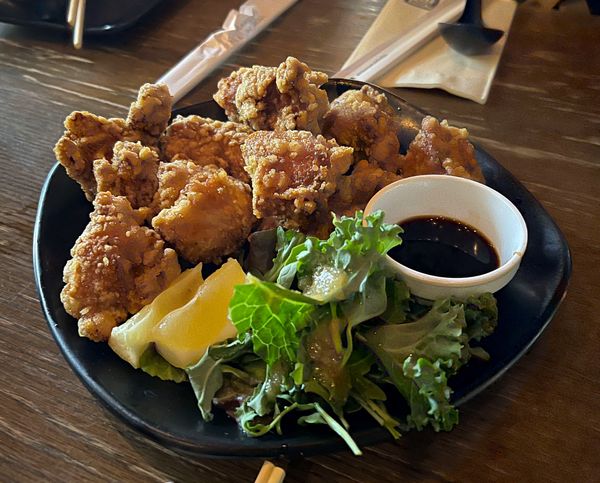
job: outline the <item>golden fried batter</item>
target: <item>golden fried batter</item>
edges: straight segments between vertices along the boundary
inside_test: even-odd
[[[482,182],[486,182],[475,157],[474,148],[468,140],[468,130],[449,126],[446,120],[441,122],[430,116],[426,116],[422,122],[421,129],[411,144],[406,155],[401,162],[402,173],[405,177],[426,174],[447,174],[471,179]]]
[[[247,170],[251,176],[253,187],[253,208],[255,216],[260,219],[273,218],[288,228],[307,229],[311,222],[320,211],[326,213],[328,200],[335,191],[341,175],[347,171],[352,161],[352,148],[337,145],[336,140],[327,140],[321,135],[315,136],[307,131],[259,131],[249,136],[242,148]]]
[[[292,129],[309,130],[315,134],[320,133],[319,124],[329,105],[327,93],[318,87],[327,81],[327,75],[321,72],[313,71],[305,64],[293,57],[289,57],[277,67],[254,66],[250,68],[242,68],[233,72],[230,76],[219,81],[217,93],[213,96],[215,100],[225,111],[230,120],[247,124],[255,130],[288,130]]]
[[[141,141],[146,145],[155,146],[159,136],[166,127],[170,116],[172,102],[167,86],[146,84],[141,87],[137,101],[132,104],[127,120],[116,118],[109,119],[86,112],[75,111],[68,116],[64,123],[66,130],[55,146],[54,151],[57,159],[66,169],[68,175],[80,184],[88,200],[92,201],[97,191],[96,184],[93,174],[93,162],[97,159],[112,159],[114,144],[118,141]]]
[[[165,247],[158,234],[149,228],[141,226],[144,217],[132,208],[127,198],[113,195],[107,192],[99,192],[94,201],[95,210],[91,214],[89,223],[71,250],[71,257],[64,269],[64,280],[66,284],[61,293],[61,300],[67,312],[79,320],[79,334],[95,341],[103,341],[109,338],[112,328],[150,302],[176,278],[180,272],[176,253],[171,249]]]
[[[143,143],[149,145],[154,145],[161,134],[166,128],[171,117],[172,99],[168,87],[164,84],[144,84],[140,89],[138,95],[137,100],[131,104],[126,122],[129,129],[138,133]]]
[[[224,169],[230,175],[245,182],[249,182],[249,178],[244,168],[244,162],[240,150],[240,146],[252,130],[246,125],[233,122],[223,122],[194,115],[185,117],[179,116],[174,119],[160,139],[161,150],[165,161],[173,161],[177,159],[188,159],[200,165],[213,164]]]
[[[394,111],[389,104],[385,95],[380,93],[370,86],[365,85],[359,90],[348,90],[333,101],[323,120],[323,134],[328,137],[333,137],[341,144],[351,146],[355,149],[355,157],[359,160],[367,158],[371,164],[376,164],[389,172],[397,172],[399,167],[399,144],[394,116]]]
[[[230,176],[222,169],[212,165],[200,166],[190,161],[178,160],[161,164],[159,171],[159,188],[156,202],[159,212],[152,220],[152,225],[163,238],[173,245],[179,254],[191,263],[206,262],[216,262],[239,249],[250,233],[253,223],[251,190],[247,184]]]
[[[113,156],[111,162],[104,158],[95,160],[93,164],[94,176],[97,183],[97,191],[109,191],[116,196],[125,196],[129,201],[134,209],[150,206],[158,186],[158,179],[157,175],[159,162],[158,151],[154,148],[146,147],[139,143],[116,141],[113,150]]]
[[[109,119],[86,112],[75,111],[66,118],[64,123],[66,130],[55,146],[54,151],[58,160],[65,168],[68,175],[80,184],[88,200],[92,201],[96,192],[96,183],[93,173],[93,160],[101,158],[112,159],[112,150],[116,141],[122,139],[126,130],[124,119]]]
[[[338,215],[342,215],[353,216],[357,210],[364,210],[368,202],[376,192],[389,184],[403,177],[392,172],[386,171],[370,163],[366,160],[360,160],[353,168],[351,174],[342,176],[338,182],[338,188],[336,192],[330,200],[330,209]]]

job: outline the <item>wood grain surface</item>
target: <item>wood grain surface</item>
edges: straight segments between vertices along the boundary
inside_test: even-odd
[[[457,125],[466,126],[477,141],[520,179],[554,217],[569,241],[575,262],[568,296],[546,332],[527,355],[498,382],[461,408],[460,425],[450,433],[410,433],[398,441],[368,447],[361,459],[344,452],[288,462],[286,482],[381,481],[600,481],[598,450],[600,446],[600,373],[598,366],[600,330],[600,18],[519,8],[487,105],[482,106],[438,91],[399,89],[398,93],[409,101]],[[240,2],[208,0],[165,2],[131,30],[118,35],[86,38],[83,51],[73,51],[67,35],[0,24],[0,481],[112,481],[253,482],[262,460],[225,461],[180,455],[148,440],[105,411],[71,372],[50,335],[41,312],[33,280],[31,256],[32,230],[40,187],[54,160],[51,148],[62,133],[62,119],[73,110],[86,110],[106,116],[122,116],[141,83],[155,80],[222,22],[228,11]],[[181,106],[209,99],[219,78],[237,66],[255,63],[274,65],[291,54],[330,74],[340,67],[381,8],[383,0],[303,0],[180,102]]]

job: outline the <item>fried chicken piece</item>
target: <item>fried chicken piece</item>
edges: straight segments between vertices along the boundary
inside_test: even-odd
[[[253,212],[258,219],[273,218],[286,227],[307,231],[320,213],[327,213],[328,200],[335,191],[341,175],[347,171],[352,161],[352,148],[338,145],[335,140],[327,140],[321,135],[315,136],[307,131],[259,131],[249,136],[242,148],[247,170],[251,176],[253,187]]]
[[[139,143],[116,141],[113,150],[113,156],[111,162],[104,158],[95,160],[93,164],[93,170],[98,192],[107,191],[116,196],[125,196],[134,209],[150,206],[158,186],[158,179],[157,175],[159,162],[158,152],[156,148],[146,147]]]
[[[160,146],[164,160],[171,161],[178,159],[188,159],[199,165],[213,164],[224,169],[231,176],[245,182],[249,182],[249,177],[244,168],[244,161],[241,154],[240,146],[252,130],[246,125],[233,122],[223,122],[194,115],[185,117],[179,116],[174,119],[160,139]]]
[[[109,338],[112,328],[149,303],[179,275],[180,269],[176,254],[172,249],[166,248],[155,230],[142,226],[143,216],[132,208],[127,198],[100,191],[94,201],[94,210],[90,216],[90,221],[71,250],[71,257],[64,269],[64,280],[66,284],[61,293],[61,300],[67,312],[78,320],[79,334],[95,341],[103,341]]]
[[[440,122],[432,116],[426,116],[422,122],[421,129],[411,144],[406,155],[401,162],[402,172],[405,177],[426,174],[447,174],[485,182],[484,178],[475,156],[474,148],[468,140],[468,131],[448,125],[447,121]]]
[[[402,176],[392,172],[386,171],[370,163],[366,160],[360,160],[353,168],[351,173],[340,178],[337,191],[330,200],[330,209],[338,215],[342,215],[353,216],[357,210],[364,210],[368,202],[376,192],[389,184],[402,178]]]
[[[324,136],[335,138],[339,144],[351,146],[355,149],[355,157],[357,161],[367,158],[371,164],[376,164],[388,172],[397,172],[399,168],[399,150],[400,146],[397,136],[397,126],[394,118],[395,114],[385,95],[379,92],[370,86],[365,85],[359,90],[348,90],[338,97],[331,103],[329,111],[325,114],[322,126]]]
[[[92,201],[96,192],[96,183],[93,172],[93,160],[101,158],[112,159],[114,143],[123,138],[126,131],[125,121],[121,119],[109,119],[86,112],[75,111],[66,118],[64,123],[66,130],[55,146],[54,151],[58,160],[65,168],[68,175],[80,184],[88,200]]]
[[[126,122],[129,129],[139,134],[140,138],[145,145],[155,145],[159,137],[167,127],[171,115],[172,103],[172,97],[166,84],[143,84],[139,90],[137,100],[131,104]]]
[[[57,159],[66,169],[68,175],[80,184],[88,200],[92,202],[97,192],[97,188],[93,173],[93,162],[97,159],[112,159],[114,146],[117,141],[141,141],[146,145],[155,146],[159,136],[166,127],[169,119],[172,103],[167,86],[161,85],[146,84],[141,87],[137,101],[132,104],[127,120],[116,118],[109,119],[86,112],[75,111],[68,115],[64,123],[66,130],[55,146],[54,151]]]
[[[293,57],[289,57],[277,67],[254,66],[250,68],[241,68],[219,81],[218,90],[213,96],[215,100],[225,111],[230,120],[247,124],[255,130],[308,130],[315,134],[321,133],[319,124],[329,105],[327,93],[318,87],[327,81],[327,75],[321,72],[313,71],[305,64]]]
[[[200,166],[191,161],[177,160],[170,163],[162,163],[159,169],[159,186],[156,203],[159,212],[152,220],[152,225],[163,238],[173,245],[179,254],[191,263],[206,262],[216,262],[239,249],[250,233],[255,220],[252,214],[252,203],[251,190],[249,185],[228,175],[225,170],[212,165]]]

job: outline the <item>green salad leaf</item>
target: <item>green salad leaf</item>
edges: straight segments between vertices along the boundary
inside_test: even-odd
[[[343,408],[347,400],[351,385],[349,370],[344,364],[344,353],[341,343],[340,332],[341,328],[339,318],[323,319],[312,331],[305,335],[302,341],[301,361],[303,362],[303,376],[304,390],[316,394],[329,403],[336,414],[341,418],[343,414]]]
[[[346,300],[355,292],[365,289],[369,276],[375,272],[385,270],[385,261],[383,257],[390,249],[402,243],[399,234],[403,230],[397,225],[383,223],[383,212],[377,212],[366,217],[359,210],[354,217],[333,217],[334,230],[326,241],[313,237],[303,237],[295,232],[281,230],[278,234],[278,253],[274,261],[274,266],[266,276],[267,280],[276,281],[289,289],[295,276],[298,281],[298,286],[304,294],[323,303]]]
[[[386,252],[401,243],[399,226],[384,223],[381,211],[366,217],[359,211],[355,217],[333,218],[334,230],[326,241],[282,228],[257,235],[247,259],[247,266],[256,276],[248,274],[246,284],[235,287],[228,314],[238,332],[238,339],[211,346],[200,362],[186,370],[205,420],[211,420],[213,404],[221,404],[249,437],[259,437],[271,431],[281,434],[288,414],[295,413],[298,425],[326,424],[344,440],[356,455],[361,451],[352,438],[346,416],[351,412],[364,411],[395,438],[411,428],[420,430],[428,426],[437,431],[451,429],[458,421],[458,413],[452,404],[448,378],[474,356],[486,359],[483,348],[470,346],[495,330],[498,314],[495,297],[489,294],[464,299],[448,298],[431,302],[413,296],[404,282],[395,278],[385,259]],[[389,412],[390,403],[400,397],[406,401],[408,412],[403,418]]]
[[[467,298],[463,301],[465,309],[465,318],[467,325],[467,333],[470,340],[480,341],[484,337],[490,335],[496,328],[498,317],[498,310],[496,300],[491,293],[486,293],[479,296],[472,296]],[[461,302],[457,298],[456,302]]]
[[[251,342],[249,334],[245,334],[243,338],[210,346],[201,359],[194,365],[185,370],[189,379],[197,399],[199,408],[205,421],[209,421],[213,419],[212,410],[212,402],[215,395],[223,385],[223,364],[236,359],[242,355],[251,352]]]
[[[300,338],[299,332],[317,320],[321,313],[314,301],[298,292],[286,289],[277,284],[261,281],[255,277],[249,275],[247,284],[236,286],[230,304],[229,315],[239,334],[250,332],[255,353],[261,357],[271,366],[282,358],[291,363],[296,362]]]
[[[140,369],[152,376],[158,377],[163,380],[176,382],[178,383],[186,381],[187,379],[185,371],[172,365],[157,352],[154,344],[150,344],[148,348],[143,352],[140,358]]]
[[[466,327],[463,304],[453,304],[450,299],[436,301],[429,311],[417,321],[399,324],[388,324],[376,327],[363,334],[365,343],[371,348],[387,371],[391,380],[410,406],[409,424],[421,430],[429,421],[436,430],[442,429],[449,430],[457,420],[456,411],[449,402],[451,392],[447,385],[446,371],[455,372],[469,354],[464,350],[469,338],[464,331]]]

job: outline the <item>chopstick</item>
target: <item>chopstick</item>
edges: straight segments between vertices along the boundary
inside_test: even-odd
[[[285,477],[285,470],[279,467],[268,461],[265,461],[262,466],[260,471],[254,483],[282,483]]]
[[[86,0],[78,0],[75,22],[73,30],[73,44],[76,49],[80,49],[82,45],[83,29],[84,24],[85,12]]]
[[[69,2],[67,12],[67,22],[70,27],[73,27],[75,23],[75,17],[79,0],[69,0]]]

